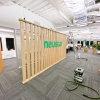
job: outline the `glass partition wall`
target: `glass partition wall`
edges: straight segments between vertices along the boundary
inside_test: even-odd
[[[20,34],[20,30],[18,29],[15,30],[15,34],[16,48],[16,56],[19,69],[21,67],[22,67],[21,53],[21,45]],[[25,50],[25,59],[27,63],[27,58],[26,60],[27,57],[26,50],[27,52],[26,47],[26,36],[25,36],[24,36]],[[34,31],[33,34],[33,42],[35,43],[34,35]],[[30,48],[31,51],[31,44],[29,42]],[[38,38],[37,39],[37,46],[38,44]],[[38,52],[38,47],[37,50]],[[25,31],[24,34],[25,35]],[[38,36],[38,34],[36,35]],[[30,34],[30,33],[29,32],[29,34]],[[30,40],[30,37],[29,38]],[[34,50],[35,52],[35,49]],[[34,54],[35,56],[35,53]]]
[[[20,31],[21,30],[17,29],[15,31],[15,40],[16,44],[15,42],[16,46],[16,56],[19,69],[22,65],[21,54],[21,44],[20,35]]]

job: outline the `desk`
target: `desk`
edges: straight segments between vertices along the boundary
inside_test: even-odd
[[[2,58],[5,59],[16,57],[16,53],[15,50],[10,50],[8,51],[2,51]]]

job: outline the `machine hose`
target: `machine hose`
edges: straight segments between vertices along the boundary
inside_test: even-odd
[[[85,94],[83,94],[83,96],[91,99],[100,99],[100,94],[94,89],[88,86],[84,85],[83,84],[76,81],[67,81],[65,85],[68,90],[72,91],[78,88],[79,85],[89,88],[94,91],[98,94],[98,97],[95,97],[89,96]],[[68,88],[67,83],[70,82],[77,84],[76,85],[76,87],[72,88]]]

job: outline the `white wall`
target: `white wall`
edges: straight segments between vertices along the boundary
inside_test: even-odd
[[[3,51],[7,51],[6,42],[6,38],[14,38],[14,33],[7,32],[9,33],[5,32],[0,32],[0,36],[2,40],[2,43]]]
[[[19,29],[20,28],[18,19],[20,18],[24,19],[24,14],[25,16],[25,20],[35,23],[33,22],[36,21],[40,23],[40,25],[45,27],[54,29],[54,28],[53,24],[49,21],[45,19],[44,18],[37,15],[38,14],[33,13],[30,11],[24,8],[23,8],[20,6],[16,4],[9,6],[0,6],[0,26],[2,26],[12,28]]]
[[[16,57],[16,53],[15,50],[10,50],[12,51],[9,50],[8,52],[6,45],[6,38],[14,38],[14,33],[6,32],[1,32],[0,30],[0,35],[2,42],[2,50],[3,48],[2,54],[2,58],[5,59],[9,58]],[[14,44],[15,44],[15,43],[14,42]]]

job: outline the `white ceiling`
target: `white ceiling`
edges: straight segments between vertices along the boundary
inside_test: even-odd
[[[91,29],[92,31],[91,32],[89,28],[95,28],[100,25],[100,4],[95,4],[95,0],[84,0],[82,1],[82,3],[80,1],[81,0],[10,0],[13,2],[29,10],[34,13],[38,14],[40,16],[48,20],[54,24],[56,29],[57,30],[64,33],[68,33],[74,29],[76,29],[75,33],[74,31],[73,33],[75,37],[79,37],[83,38],[82,37],[86,38],[91,37],[100,37],[100,34],[98,28],[96,31],[98,31],[97,33],[92,29]],[[83,27],[83,26],[78,27],[73,23],[76,16],[77,16],[78,22],[80,22],[80,26],[84,21],[80,20],[82,17],[81,11],[80,9],[81,7],[75,5],[79,5],[80,4],[80,5],[82,4],[83,8],[82,10],[83,12],[83,16],[84,18],[84,14],[87,18],[85,19],[87,24]],[[71,8],[75,9],[77,8],[77,12],[78,13],[73,13],[73,11],[69,8]],[[82,29],[82,28],[86,30],[85,32],[83,31],[84,32],[80,31],[77,31],[77,29]],[[69,7],[67,3],[64,1],[70,2],[68,3],[72,3],[73,4]],[[74,6],[77,7],[75,8],[74,8]],[[8,1],[6,0],[5,0],[3,1]],[[83,1],[85,2],[83,4]],[[93,35],[94,33],[96,35]],[[88,32],[87,30],[88,27]],[[92,32],[93,34],[91,34]],[[75,4],[76,3],[78,4]],[[93,23],[94,22],[96,23]]]
[[[62,26],[71,25],[73,21],[73,16],[69,9],[67,7],[64,1],[62,0],[12,0],[13,2],[33,12],[34,13],[35,13],[43,17],[53,23],[55,26],[56,27],[60,26],[60,27]]]
[[[79,25],[80,26],[88,25],[88,23],[89,23],[100,20],[100,14],[99,10],[100,8],[100,4],[95,4],[95,0],[0,0],[0,2],[4,3],[4,5],[7,1],[11,1],[31,11],[32,12],[37,14],[48,20],[54,24],[56,29],[58,28],[56,27],[60,27],[63,28],[61,27],[73,26],[71,25],[75,26]],[[98,12],[98,16],[97,14]]]

